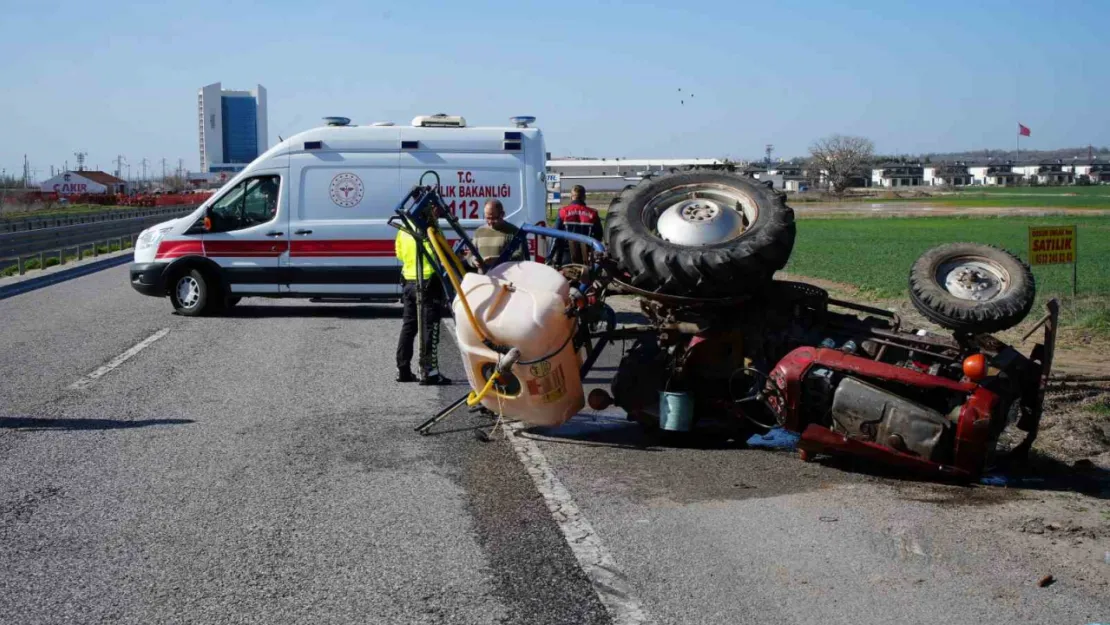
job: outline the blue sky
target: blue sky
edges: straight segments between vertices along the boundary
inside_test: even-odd
[[[80,150],[89,152],[88,165],[109,170],[117,153],[135,165],[143,158],[197,165],[196,88],[213,81],[245,90],[260,82],[269,90],[271,141],[317,124],[324,115],[344,115],[361,124],[384,119],[405,123],[417,114],[444,112],[465,115],[471,124],[504,124],[511,115],[535,114],[553,154],[637,157],[760,157],[765,143],[776,144],[776,155],[802,155],[814,139],[835,132],[869,136],[883,154],[1013,146],[1018,120],[1033,130],[1022,146],[1036,148],[1110,144],[1109,38],[1105,34],[1106,0],[1035,1],[863,0],[604,2],[599,1],[359,2],[350,0],[245,2],[200,0],[163,7],[148,3],[3,0],[1,28],[0,168],[19,172],[25,152],[41,177]]]

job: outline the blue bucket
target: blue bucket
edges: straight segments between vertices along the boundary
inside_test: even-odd
[[[693,401],[686,392],[673,392],[659,391],[659,414],[660,428],[665,431],[678,432],[690,432],[693,417]]]

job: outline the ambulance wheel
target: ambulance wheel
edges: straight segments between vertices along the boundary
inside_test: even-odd
[[[793,210],[785,204],[785,196],[743,175],[715,170],[691,170],[654,176],[621,193],[608,212],[607,223],[608,250],[621,267],[630,274],[632,286],[664,294],[700,297],[730,297],[756,291],[768,284],[775,272],[785,266],[793,248],[796,230]]]
[[[1030,312],[1035,300],[1035,281],[1029,266],[1016,256],[1006,251],[992,246],[973,243],[953,243],[932,248],[920,256],[911,268],[909,279],[909,291],[912,302],[924,316],[941,326],[957,332],[976,334],[1004,331],[1020,323]]]
[[[170,289],[170,297],[176,313],[186,316],[201,316],[208,307],[208,296],[209,288],[207,279],[202,272],[196,269],[189,269],[177,274],[173,280]]]

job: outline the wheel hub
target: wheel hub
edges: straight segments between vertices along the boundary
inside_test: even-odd
[[[1001,269],[981,261],[969,260],[964,260],[947,264],[941,267],[940,276],[947,292],[960,299],[975,301],[987,301],[995,298],[1006,288],[1007,278]]]
[[[738,211],[715,200],[706,198],[693,198],[673,204],[662,212],[657,223],[657,230],[660,237],[669,242],[687,246],[703,246],[728,241],[742,234],[745,228],[743,215]]]
[[[189,276],[185,276],[177,282],[177,293],[178,301],[186,308],[191,308],[197,304],[200,292],[199,285],[193,277]]]

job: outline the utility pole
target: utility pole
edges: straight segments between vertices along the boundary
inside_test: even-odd
[[[77,163],[78,171],[84,171],[85,158],[87,155],[87,151],[79,151],[74,153]]]
[[[147,170],[148,160],[144,157],[140,163],[142,166],[142,181],[140,184],[145,186],[147,179]]]
[[[770,144],[766,144],[765,149],[765,161],[766,165],[770,165],[772,161],[772,157],[774,145]]]
[[[125,159],[122,155],[118,155],[115,161],[116,167],[115,175],[118,179],[122,177],[122,170]]]
[[[162,185],[166,187],[166,160],[164,157],[161,159],[162,169]]]
[[[24,154],[23,173],[23,188],[27,188],[28,184],[29,170],[29,166],[27,156],[28,155]]]

